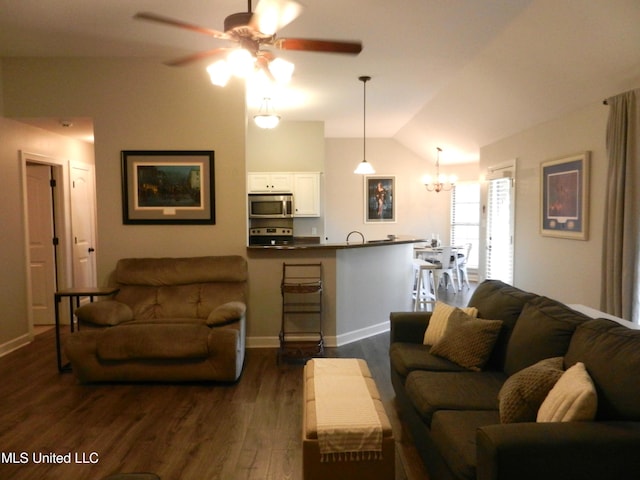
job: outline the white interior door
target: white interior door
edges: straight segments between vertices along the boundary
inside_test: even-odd
[[[26,169],[28,221],[31,289],[31,307],[34,325],[45,325],[54,323],[54,310],[53,299],[56,288],[56,278],[53,213],[54,209],[51,181],[52,177],[51,166],[42,164],[28,163]]]
[[[73,263],[73,287],[78,288],[96,286],[95,247],[94,194],[94,179],[92,166],[74,161],[70,166],[71,192],[71,212]]]
[[[514,180],[510,175],[489,180],[488,197],[487,234],[486,243],[487,247],[486,264],[486,278],[500,280],[509,284],[513,284],[514,254],[514,229],[515,209]]]

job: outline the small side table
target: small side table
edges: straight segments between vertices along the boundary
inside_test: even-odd
[[[114,287],[86,287],[84,288],[73,288],[63,289],[55,292],[54,296],[55,316],[56,349],[57,357],[57,363],[59,372],[70,371],[71,369],[70,364],[62,365],[60,337],[59,303],[63,297],[69,297],[70,330],[74,333],[74,297],[76,308],[80,306],[80,299],[83,297],[89,297],[92,303],[95,297],[100,296],[109,296],[118,292],[120,288]]]

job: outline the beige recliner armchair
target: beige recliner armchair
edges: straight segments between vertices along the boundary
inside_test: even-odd
[[[111,277],[110,285],[120,288],[113,298],[84,305],[76,310],[80,330],[70,336],[65,346],[65,351],[78,378],[83,382],[122,381],[237,381],[242,371],[245,353],[247,261],[241,256],[212,256],[184,258],[138,258],[120,259]]]

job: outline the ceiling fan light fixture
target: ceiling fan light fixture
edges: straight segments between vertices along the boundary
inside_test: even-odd
[[[211,83],[217,86],[223,87],[226,86],[231,76],[231,71],[229,66],[226,60],[218,60],[207,67],[207,71],[209,75]]]
[[[291,80],[293,72],[295,68],[294,64],[288,61],[281,58],[276,58],[269,63],[269,70],[273,76],[277,83],[286,84]]]
[[[243,48],[238,48],[227,54],[227,61],[232,75],[241,78],[246,78],[250,73],[254,71],[255,65],[255,58],[249,51]]]
[[[261,106],[258,112],[258,114],[254,115],[254,121],[259,128],[268,129],[272,129],[278,126],[281,117],[277,115],[270,102],[271,99],[267,97],[264,97]]]
[[[258,24],[258,31],[266,35],[272,35],[276,33],[278,25],[278,11],[273,9],[265,12],[260,16],[260,20]]]
[[[255,16],[258,20],[256,27],[260,33],[267,35],[274,35],[280,29],[294,20],[302,12],[302,6],[294,0],[261,0],[256,9]]]

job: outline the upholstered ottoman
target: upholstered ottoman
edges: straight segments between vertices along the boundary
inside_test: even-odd
[[[332,479],[358,480],[395,479],[395,444],[390,422],[385,412],[378,390],[365,361],[360,359],[345,359],[324,358],[310,360],[304,367],[303,412],[303,480],[321,480]]]

